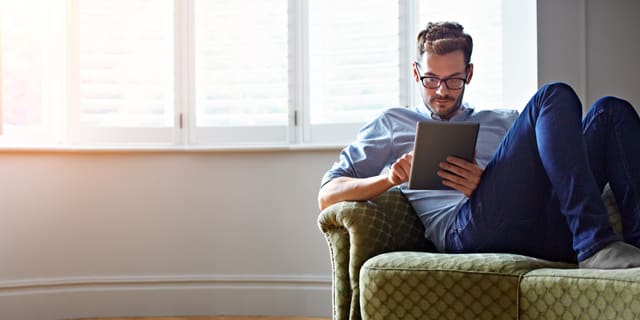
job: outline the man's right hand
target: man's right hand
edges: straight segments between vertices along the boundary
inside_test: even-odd
[[[390,188],[407,181],[409,177],[412,159],[412,153],[407,153],[394,162],[387,174],[382,173],[379,175],[366,178],[339,177],[332,180],[323,186],[320,190],[318,197],[319,208],[322,210],[335,203],[342,201],[348,201],[369,200],[374,198]]]
[[[393,186],[398,185],[407,181],[408,181],[411,170],[411,165],[413,157],[412,151],[411,153],[407,153],[395,161],[391,167],[387,177],[389,181]]]

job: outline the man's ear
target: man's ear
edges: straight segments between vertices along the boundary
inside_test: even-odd
[[[417,83],[418,82],[420,81],[419,78],[420,75],[418,74],[416,62],[414,62],[416,61],[412,62],[412,66],[414,79]]]
[[[473,66],[475,66],[471,63],[470,62],[468,69],[469,69],[468,72],[466,84],[469,84],[473,76]]]

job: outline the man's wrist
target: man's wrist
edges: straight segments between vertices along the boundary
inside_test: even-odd
[[[395,183],[393,180],[393,176],[391,172],[388,173],[383,175],[384,179],[383,178],[385,185],[385,189],[388,189],[397,185],[401,183]]]

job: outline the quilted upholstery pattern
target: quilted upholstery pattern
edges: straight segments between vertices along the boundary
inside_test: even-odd
[[[333,317],[340,320],[360,319],[360,300],[364,318],[379,319],[489,319],[514,318],[514,310],[520,309],[520,319],[640,319],[639,308],[628,301],[640,301],[637,280],[640,274],[628,271],[561,270],[567,266],[521,256],[500,254],[468,255],[452,255],[411,252],[400,252],[373,258],[377,255],[395,251],[434,251],[432,246],[423,238],[424,229],[408,202],[398,189],[393,188],[372,201],[338,203],[320,213],[318,223],[325,235],[330,249],[333,273]],[[607,185],[603,194],[604,201],[612,215],[610,220],[616,231],[621,232],[621,224],[614,199]],[[522,281],[519,287],[521,298],[514,300],[513,290],[518,290],[517,280]]]
[[[518,291],[521,276],[531,270],[542,267],[570,267],[572,265],[553,263],[520,255],[502,254],[447,254],[412,252],[394,252],[380,255],[368,260],[362,268],[360,280],[362,290],[361,301],[363,319],[516,319],[518,312]]]
[[[343,229],[325,234],[329,244],[332,261],[332,289],[333,293],[332,300],[334,319],[348,319],[350,310],[352,295],[351,287],[349,284],[349,243],[348,245],[349,237],[347,230]]]
[[[520,304],[522,320],[539,319],[590,319],[597,320],[610,319],[623,320],[640,319],[640,268],[623,270],[591,270],[577,269],[569,270],[543,269],[535,270],[525,275],[521,284],[521,293]]]
[[[370,258],[380,253],[399,250],[413,250],[424,251],[434,249],[424,237],[424,228],[404,196],[398,189],[391,189],[372,201],[348,201],[335,204],[321,212],[318,221],[320,229],[324,232],[330,247],[333,273],[333,309],[334,319],[360,319],[359,296],[359,279],[360,269],[363,263]]]

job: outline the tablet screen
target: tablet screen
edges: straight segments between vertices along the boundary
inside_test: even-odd
[[[450,188],[442,184],[442,178],[437,175],[437,171],[440,170],[439,163],[446,161],[446,157],[450,155],[458,157],[469,161],[473,161],[474,154],[479,127],[479,123],[465,122],[422,121],[418,123],[414,144],[413,157],[409,181],[409,189],[416,189],[443,190]]]

